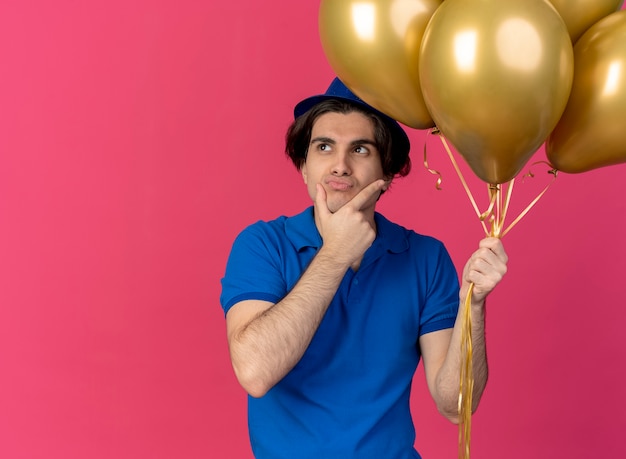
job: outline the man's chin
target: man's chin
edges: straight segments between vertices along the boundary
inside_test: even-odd
[[[327,205],[330,212],[333,213],[337,212],[340,209],[347,203],[351,200],[348,198],[344,198],[346,199],[335,199],[328,201],[327,200]]]

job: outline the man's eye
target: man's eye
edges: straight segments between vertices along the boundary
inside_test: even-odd
[[[355,148],[355,152],[361,154],[366,154],[370,151],[368,149],[363,146],[359,146]]]
[[[327,144],[320,144],[319,147],[320,150],[323,151],[328,151],[330,148],[331,147]]]

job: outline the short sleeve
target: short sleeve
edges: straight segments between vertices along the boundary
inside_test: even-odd
[[[226,266],[225,274],[221,281],[222,287],[220,301],[225,315],[232,306],[241,301],[254,299],[268,301],[275,303],[281,300],[286,293],[286,287],[284,279],[281,273],[279,250],[273,242],[266,223],[262,222],[257,222],[240,233],[233,244]]]
[[[459,304],[459,282],[455,267],[447,251],[441,242],[436,241],[437,250],[433,251],[433,258],[428,268],[428,287],[425,301],[422,306],[419,335],[453,327],[457,316]]]

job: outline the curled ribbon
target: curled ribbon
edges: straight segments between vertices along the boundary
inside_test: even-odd
[[[548,172],[553,175],[553,179],[546,186],[514,220],[506,229],[505,222],[511,200],[515,179],[505,184],[489,184],[488,188],[489,196],[489,206],[485,212],[480,212],[479,208],[446,140],[436,127],[431,133],[439,135],[441,141],[474,209],[486,235],[499,238],[504,237],[532,208],[547,191],[557,177],[557,170],[548,163],[538,162],[533,164],[545,163],[552,168]],[[462,319],[461,332],[461,354],[464,358],[460,370],[459,395],[458,399],[459,425],[459,459],[470,459],[472,403],[474,385],[473,368],[471,297],[475,284],[471,283],[465,301],[465,308]],[[535,176],[530,170],[523,178]],[[425,146],[424,151],[425,163],[427,167]],[[485,222],[489,223],[489,229]],[[506,189],[506,194],[502,189]]]
[[[438,176],[435,186],[437,190],[441,190],[442,178],[442,174],[438,171],[430,168],[427,157],[427,144],[425,141],[424,145],[423,158],[423,163],[426,169],[432,174]],[[437,128],[433,128],[430,134],[438,134],[439,132]]]

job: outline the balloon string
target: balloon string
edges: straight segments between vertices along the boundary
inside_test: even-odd
[[[431,133],[438,134],[472,205],[482,225],[486,235],[501,238],[505,236],[534,206],[547,191],[556,178],[558,172],[554,168],[548,172],[555,177],[503,232],[515,182],[515,178],[505,184],[506,190],[504,201],[502,199],[502,184],[490,184],[488,189],[490,197],[489,207],[485,212],[481,213],[462,173],[443,135],[435,128]],[[474,284],[471,282],[465,301],[465,307],[461,327],[461,355],[465,357],[460,368],[458,408],[459,418],[459,459],[470,459],[471,441],[471,425],[474,383],[473,370],[471,300]],[[488,231],[485,222],[488,218],[490,223],[490,230]],[[534,177],[531,170],[526,176]]]
[[[427,143],[425,140],[424,147],[423,156],[424,158],[423,163],[425,167],[431,174],[439,176],[438,177],[435,186],[437,190],[441,190],[442,178],[442,174],[438,171],[430,168],[428,163],[427,154]]]
[[[465,307],[461,330],[461,355],[465,355],[465,359],[460,368],[460,380],[458,406],[458,410],[460,419],[459,430],[459,459],[470,459],[471,433],[471,426],[473,391],[474,386],[473,371],[472,323],[471,314],[471,298],[473,291],[474,283],[471,283],[469,287],[465,302]]]
[[[502,227],[504,223],[504,219],[507,213],[509,200],[508,197],[511,193],[507,193],[507,199],[505,199],[506,207],[503,207],[502,198],[502,185],[496,184],[491,184],[488,186],[490,198],[490,207],[484,214],[493,213],[490,217],[491,228],[489,236],[497,237],[501,237]],[[493,208],[493,203],[496,203],[494,212]],[[510,186],[508,188],[510,191]]]
[[[508,183],[506,196],[501,218],[501,223],[495,232],[495,236],[500,238],[504,236],[504,234],[500,234],[505,221],[512,195],[515,179],[513,179]]]
[[[493,200],[487,212],[481,214],[479,210],[475,200],[453,155],[448,145],[444,136],[437,130],[432,132],[438,134],[443,145],[451,161],[469,199],[481,223],[486,234],[488,235],[489,233],[485,224],[484,221],[489,214],[490,214],[493,207]]]
[[[489,205],[486,211],[481,213],[472,194],[470,189],[446,140],[436,127],[431,133],[438,134],[456,172],[478,218],[487,236],[503,237],[528,213],[547,191],[557,178],[558,172],[551,164],[541,161],[533,163],[533,165],[544,163],[553,168],[547,172],[553,175],[553,179],[539,194],[513,221],[504,231],[505,222],[512,196],[515,178],[505,184],[507,189],[504,204],[501,200],[501,185],[495,184],[489,184],[490,200]],[[524,177],[534,177],[533,171],[529,171]],[[491,230],[488,230],[485,222],[488,219],[491,225]],[[430,172],[442,175],[436,172]]]
[[[490,200],[489,205],[486,211],[478,215],[480,221],[483,222],[489,218],[490,222],[492,225],[495,218],[493,214],[493,210],[496,203],[498,197],[497,193],[494,193],[491,184],[489,188],[490,196]],[[485,231],[486,235],[489,235],[489,233],[483,224]]]
[[[552,169],[547,172],[553,175],[553,178],[540,193],[520,214],[509,226],[503,233],[502,236],[503,237],[522,219],[543,196],[554,182],[557,178],[558,172],[556,169]],[[534,177],[531,171],[526,176]],[[545,163],[543,162],[538,162],[533,164]]]

